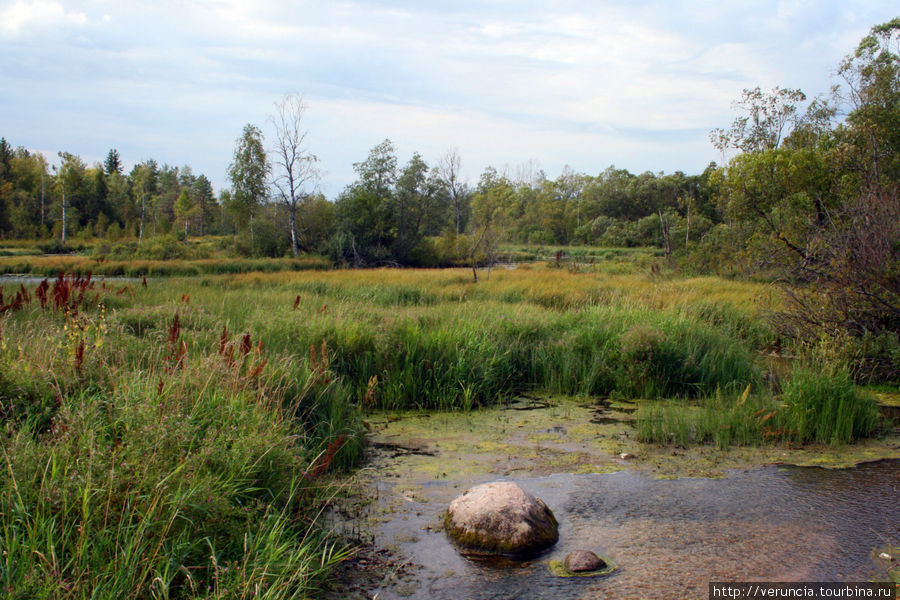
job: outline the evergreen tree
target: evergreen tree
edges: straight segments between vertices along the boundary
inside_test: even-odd
[[[114,173],[122,174],[122,166],[118,151],[114,148],[109,151],[109,152],[104,162],[104,171],[108,176]]]
[[[205,175],[201,174],[194,181],[191,191],[192,196],[195,198],[199,208],[199,235],[206,235],[210,226],[217,220],[217,206],[212,186],[208,179]]]

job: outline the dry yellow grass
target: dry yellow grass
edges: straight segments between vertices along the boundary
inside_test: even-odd
[[[368,288],[402,288],[432,295],[437,300],[457,301],[466,299],[495,300],[509,302],[526,301],[553,308],[568,309],[591,305],[606,304],[654,309],[676,309],[708,304],[733,308],[745,314],[757,314],[760,309],[777,303],[778,293],[772,285],[753,282],[730,280],[710,276],[684,278],[643,274],[614,274],[590,272],[571,272],[541,264],[531,268],[495,269],[489,279],[482,273],[477,283],[473,282],[470,269],[427,270],[423,269],[401,269],[343,270],[323,272],[255,273],[235,276],[234,283],[257,284],[310,285],[314,283],[326,286],[330,290],[351,292]]]

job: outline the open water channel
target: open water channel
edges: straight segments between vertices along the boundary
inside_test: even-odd
[[[845,448],[831,456],[806,450],[773,449],[723,452],[710,449],[683,452],[640,446],[627,431],[628,408],[606,410],[602,416],[585,404],[565,403],[533,410],[492,410],[473,415],[398,415],[375,417],[375,455],[365,476],[374,499],[363,527],[372,534],[376,546],[388,548],[408,562],[406,568],[385,575],[364,597],[448,600],[556,600],[610,598],[706,598],[709,581],[886,581],[888,569],[898,569],[896,546],[900,545],[900,442],[896,435],[870,444]],[[548,504],[560,523],[560,541],[546,553],[528,561],[483,561],[462,556],[442,531],[441,520],[449,502],[472,485],[498,479],[513,480]],[[577,549],[591,550],[614,561],[619,568],[609,576],[560,578],[551,572],[547,563]],[[786,462],[841,465],[841,454],[850,461],[869,460],[850,469],[772,464]]]

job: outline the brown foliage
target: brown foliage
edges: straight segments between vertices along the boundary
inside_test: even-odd
[[[826,221],[811,239],[803,256],[786,275],[795,283],[786,287],[788,301],[787,310],[776,315],[776,322],[783,333],[812,344],[824,335],[839,339],[845,337],[860,339],[869,336],[900,336],[900,197],[896,190],[878,191],[869,192],[842,206],[841,210],[828,215]],[[894,377],[896,368],[886,357],[869,357],[863,361],[880,363],[880,367],[871,363],[867,371],[877,370],[879,377]]]
[[[316,461],[310,471],[311,477],[316,478],[324,474],[331,466],[337,453],[345,443],[346,439],[346,435],[341,434],[330,443],[321,457],[321,460]]]
[[[828,225],[813,238],[806,256],[796,266],[794,276],[809,285],[789,290],[792,310],[784,316],[803,332],[811,327],[833,331],[847,331],[857,336],[869,333],[900,332],[900,197],[895,193],[870,193],[845,206],[841,214],[831,216]]]

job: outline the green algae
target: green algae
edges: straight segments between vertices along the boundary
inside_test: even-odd
[[[900,457],[900,431],[857,443],[832,447],[821,445],[796,446],[787,444],[721,449],[711,446],[676,448],[639,443],[631,421],[637,404],[555,396],[539,402],[517,403],[515,407],[499,406],[467,412],[369,412],[367,417],[372,443],[369,467],[359,472],[359,478],[378,490],[364,514],[354,525],[362,531],[382,531],[380,545],[411,562],[440,537],[440,543],[457,548],[468,560],[497,560],[496,555],[482,559],[470,549],[449,540],[443,522],[447,504],[473,485],[504,477],[520,479],[540,478],[539,487],[559,487],[570,478],[545,477],[554,474],[591,474],[626,470],[657,478],[721,478],[738,476],[736,471],[774,465],[794,465],[839,468],[852,467],[861,463]],[[559,577],[594,577],[605,573],[568,573],[541,560],[533,563],[534,568],[549,568]]]
[[[566,568],[564,561],[553,559],[548,562],[548,567],[553,574],[559,577],[592,577],[608,575],[615,571],[619,567],[610,559],[603,556],[599,556],[606,564],[605,568],[594,571],[586,572],[572,572]]]
[[[900,433],[894,432],[882,437],[835,447],[820,445],[794,446],[785,444],[721,449],[711,446],[696,446],[685,449],[655,446],[638,442],[630,423],[635,403],[552,396],[530,409],[502,407],[494,407],[463,413],[386,412],[370,414],[368,420],[372,430],[372,440],[380,444],[401,446],[411,451],[382,462],[380,469],[405,484],[432,480],[471,481],[500,476],[543,476],[555,473],[607,473],[625,469],[641,471],[660,478],[725,476],[729,470],[781,464],[833,468],[847,468],[861,463],[900,456]]]
[[[542,442],[553,441],[559,440],[562,436],[558,433],[539,433],[535,434],[531,434],[527,436],[528,441],[538,444]]]

